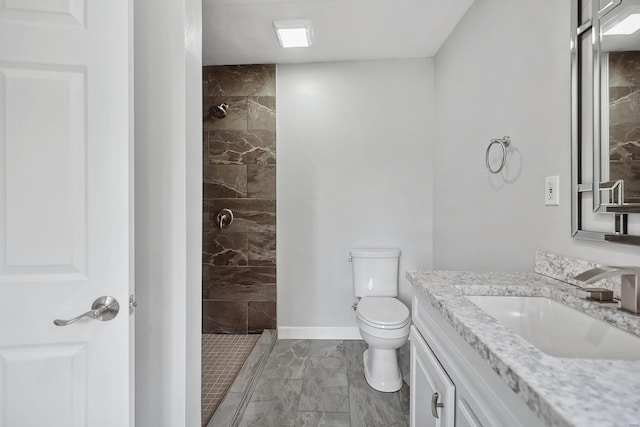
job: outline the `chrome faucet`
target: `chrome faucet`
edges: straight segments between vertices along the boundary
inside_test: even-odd
[[[586,271],[574,277],[574,279],[589,284],[593,283],[605,278],[613,276],[621,276],[621,309],[636,314],[640,314],[640,267],[610,267],[605,266],[594,268]]]

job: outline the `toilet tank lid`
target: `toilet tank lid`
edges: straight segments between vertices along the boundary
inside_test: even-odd
[[[361,257],[368,258],[388,258],[399,257],[400,253],[400,249],[392,248],[354,248],[350,250],[350,256],[357,258]]]

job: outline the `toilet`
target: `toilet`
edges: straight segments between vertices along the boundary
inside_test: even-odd
[[[365,378],[371,387],[382,392],[395,392],[402,387],[402,376],[398,365],[397,350],[407,341],[410,331],[410,313],[408,308],[396,298],[398,294],[398,265],[400,249],[362,248],[350,250],[353,278],[354,294],[359,300],[356,307],[356,321],[360,334],[368,346],[363,356]]]

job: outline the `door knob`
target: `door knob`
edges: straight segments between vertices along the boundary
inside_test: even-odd
[[[53,323],[57,326],[66,326],[74,323],[83,318],[89,318],[104,321],[109,321],[116,317],[119,311],[119,304],[117,300],[110,296],[102,296],[94,301],[90,310],[74,318],[67,320],[55,319]]]

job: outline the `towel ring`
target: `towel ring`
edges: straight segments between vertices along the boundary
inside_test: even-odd
[[[501,139],[491,139],[491,141],[487,148],[485,158],[486,162],[486,166],[490,173],[495,174],[499,173],[504,167],[506,163],[507,157],[507,149],[510,144],[510,136],[506,136]],[[502,149],[502,160],[500,166],[496,169],[492,169],[489,160],[489,155],[491,148],[494,144],[499,144]]]

